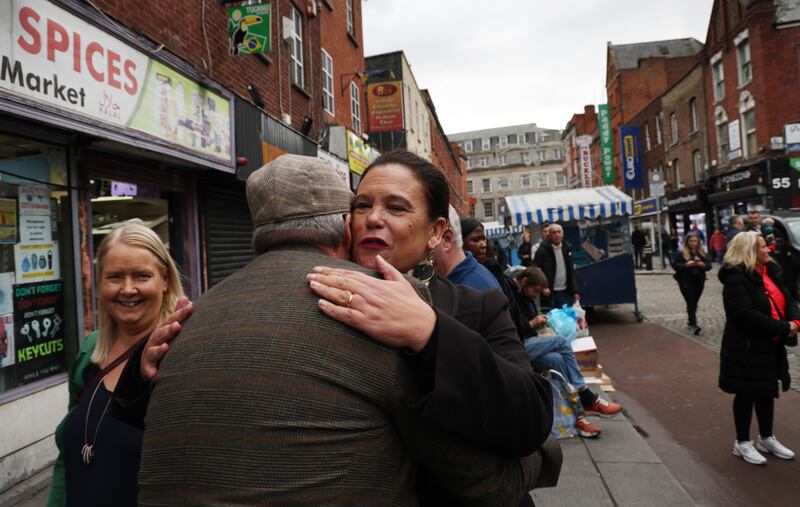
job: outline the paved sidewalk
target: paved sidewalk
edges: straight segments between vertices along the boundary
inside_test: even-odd
[[[611,418],[589,418],[602,426],[603,433],[596,439],[583,439],[579,437],[560,441],[564,456],[564,463],[557,488],[535,490],[533,494],[536,507],[615,507],[642,507],[695,506],[695,503],[635,429],[629,420],[621,413]]]

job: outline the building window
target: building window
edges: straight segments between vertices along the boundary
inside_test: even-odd
[[[501,190],[508,190],[509,186],[509,181],[507,177],[502,177],[498,178],[498,189]]]
[[[473,151],[473,142],[472,140],[468,140],[464,142],[464,148],[467,153],[468,151],[468,153]]]
[[[494,215],[493,202],[491,201],[483,201],[484,211],[484,217],[488,218],[492,218]]]
[[[744,37],[736,43],[737,65],[738,71],[739,87],[743,86],[749,83],[752,79],[752,68],[750,51],[749,40],[746,33],[743,33]]]
[[[556,186],[565,186],[566,184],[566,175],[562,172],[557,172],[556,175]]]
[[[547,188],[549,185],[549,173],[539,173],[537,176],[538,183],[538,187],[541,188]]]
[[[323,107],[326,112],[335,116],[334,104],[333,81],[333,61],[329,54],[323,49],[322,52],[322,85]]]
[[[535,144],[536,140],[536,136],[535,132],[530,132],[525,134],[525,143],[528,144]]]
[[[755,109],[750,109],[743,114],[744,132],[745,141],[744,146],[746,151],[745,154],[749,156],[753,156],[757,153],[756,136]]]
[[[656,146],[658,146],[662,144],[662,134],[661,125],[662,113],[659,113],[659,114],[655,116],[656,136]]]
[[[481,156],[479,160],[479,167],[488,167],[488,157],[486,156]]]
[[[676,113],[672,112],[670,115],[671,140],[672,146],[678,142],[678,123]]]
[[[530,153],[528,152],[523,152],[521,155],[522,163],[528,165],[526,164],[530,164]]]
[[[714,97],[715,101],[719,101],[723,99],[725,95],[723,62],[720,54],[718,59],[712,63],[712,74]]]
[[[485,178],[483,179],[482,180],[482,191],[485,192],[491,192],[491,179],[489,178]]]
[[[554,152],[555,159],[558,160],[562,159],[562,150],[560,149],[555,149]]]
[[[517,134],[517,144],[522,145],[526,144],[525,138],[525,134]]]
[[[529,174],[524,174],[526,175],[521,175],[520,179],[520,183],[522,188],[530,188],[531,186],[531,178]]]
[[[499,139],[499,147],[502,148],[506,147],[507,146],[507,142],[508,140],[506,136],[500,136]]]
[[[516,145],[517,143],[517,138],[516,134],[511,134],[507,136],[507,144],[510,145]]]
[[[541,160],[542,162],[546,160],[546,150],[537,150],[537,156],[540,162]]]
[[[695,150],[692,155],[692,159],[693,169],[695,180],[695,184],[701,180],[702,164],[701,159],[701,154],[700,150]]]
[[[482,149],[483,151],[487,151],[491,149],[491,143],[489,138],[483,138],[481,141],[482,145]]]
[[[680,162],[677,158],[673,160],[673,172],[674,176],[675,188],[678,189],[683,187],[681,180],[680,167]]]
[[[354,25],[354,21],[353,0],[346,0],[346,27],[347,31],[351,36],[355,37]]]
[[[468,180],[467,183],[467,193],[471,195],[472,194],[474,193],[474,189],[473,182],[472,180]]]
[[[360,103],[360,90],[357,84],[351,81],[350,85],[351,113],[351,117],[353,129],[357,134],[361,133]]]
[[[717,125],[717,137],[719,152],[719,158],[720,164],[727,160],[727,155],[729,148],[729,140],[728,123],[726,122]]]
[[[473,168],[473,160],[471,158],[467,158],[467,168],[469,169]]]
[[[650,151],[651,149],[651,141],[650,134],[649,125],[647,122],[645,125],[645,151]]]
[[[303,56],[302,27],[302,16],[299,10],[291,5],[291,17],[294,27],[292,35],[291,46],[292,78],[292,82],[298,86],[304,89]]]
[[[697,102],[695,98],[692,98],[689,103],[690,108],[691,124],[691,132],[693,133],[699,131],[699,119],[697,109]]]
[[[500,166],[504,166],[507,165],[507,156],[505,155],[501,155],[499,158],[499,164]]]

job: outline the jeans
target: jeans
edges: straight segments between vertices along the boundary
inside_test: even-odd
[[[569,292],[565,290],[559,291],[551,291],[550,300],[550,307],[554,309],[557,308],[562,308],[562,306],[566,304],[568,307],[572,307],[574,300],[573,296],[569,294]]]
[[[565,338],[560,336],[547,336],[543,337],[532,337],[525,340],[523,345],[535,370],[555,370],[562,374],[576,389],[582,388],[585,384],[584,380],[569,341]]]

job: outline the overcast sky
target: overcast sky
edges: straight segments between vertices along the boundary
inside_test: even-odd
[[[365,56],[401,50],[405,52],[419,86],[430,91],[440,120],[447,134],[532,122],[541,127],[562,129],[574,113],[582,112],[585,104],[605,103],[606,45],[692,37],[704,43],[713,0],[572,0],[568,1],[512,0],[362,0]]]

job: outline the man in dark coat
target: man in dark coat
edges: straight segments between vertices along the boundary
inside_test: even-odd
[[[560,308],[565,304],[571,307],[579,297],[572,260],[572,253],[569,245],[563,241],[563,227],[559,224],[551,224],[549,228],[549,239],[543,242],[536,252],[533,263],[544,272],[548,279],[550,295],[543,299],[543,304],[552,308]]]
[[[517,253],[520,260],[521,265],[527,267],[532,265],[532,246],[531,240],[530,233],[526,231],[522,235],[522,242],[518,249]]]
[[[631,241],[633,246],[634,252],[635,267],[639,270],[642,266],[642,258],[645,247],[647,243],[647,236],[640,228],[638,224],[634,224],[634,230],[631,235]]]
[[[420,464],[450,496],[464,502],[491,505],[516,505],[532,487],[542,458],[499,458],[428,422],[430,415],[411,406],[411,365],[398,353],[319,313],[317,299],[308,289],[305,276],[315,266],[326,265],[348,269],[361,268],[330,257],[346,258],[349,239],[341,214],[349,209],[351,194],[329,168],[305,157],[283,156],[248,179],[248,197],[256,226],[254,245],[259,257],[202,296],[161,365],[148,410],[140,477],[140,504],[257,503],[267,500],[309,504],[409,505],[416,502],[413,467]],[[342,221],[338,229],[321,223],[317,219]]]
[[[745,227],[743,218],[739,215],[732,215],[729,219],[729,227],[726,233],[725,240],[726,238],[726,245],[738,234],[743,231]]]

